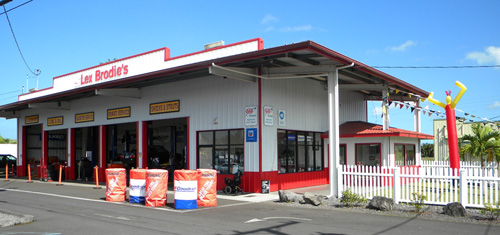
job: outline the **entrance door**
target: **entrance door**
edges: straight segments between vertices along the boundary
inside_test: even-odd
[[[94,176],[93,171],[94,166],[98,165],[99,158],[98,154],[99,134],[99,127],[85,127],[75,129],[75,142],[74,146],[75,150],[75,156],[76,170],[74,171],[75,175],[75,179],[80,180],[89,181],[93,181]]]
[[[147,144],[147,164],[148,168],[156,168],[169,170],[169,174],[173,174],[173,171],[177,169],[186,169],[187,167],[186,163],[187,123],[187,118],[179,118],[177,119],[173,119],[153,121],[149,121],[147,124],[147,131],[148,135]],[[172,180],[172,177],[168,178]]]
[[[25,149],[22,149],[26,160],[26,164],[24,164],[25,172],[28,172],[28,164],[30,164],[31,174],[34,177],[40,177],[40,172],[39,168],[41,160],[42,146],[41,141],[42,143],[42,124],[36,125],[26,126],[25,129],[26,136],[25,137]]]

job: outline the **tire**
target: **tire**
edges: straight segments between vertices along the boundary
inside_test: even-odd
[[[224,193],[227,194],[231,194],[232,190],[233,189],[229,186],[226,186],[223,190]]]

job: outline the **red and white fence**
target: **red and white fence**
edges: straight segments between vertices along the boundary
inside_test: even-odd
[[[445,205],[452,202],[461,202],[464,207],[476,207],[481,208],[488,203],[493,204],[500,201],[500,184],[499,169],[487,168],[462,168],[458,171],[443,167],[432,167],[420,166],[398,167],[364,166],[350,166],[342,165],[338,171],[338,195],[342,195],[342,192],[348,189],[357,194],[370,199],[376,196],[382,196],[392,198],[395,203],[414,201],[413,194],[416,193],[426,197],[425,204]]]

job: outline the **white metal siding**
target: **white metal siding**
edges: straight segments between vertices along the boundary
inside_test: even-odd
[[[44,131],[79,127],[105,125],[143,121],[169,119],[183,117],[190,117],[189,129],[190,157],[190,169],[194,169],[196,165],[196,132],[200,130],[210,130],[244,128],[245,107],[258,104],[257,91],[257,83],[251,83],[230,79],[224,79],[215,75],[177,82],[142,88],[142,99],[99,96],[71,101],[71,110],[47,110],[37,109],[23,111],[19,124],[19,132],[24,124],[24,116],[38,115]],[[170,100],[180,100],[180,112],[153,115],[149,115],[149,104]],[[258,160],[258,142],[253,143],[245,143],[245,171],[258,171],[259,167]],[[107,120],[107,109],[117,108],[131,106],[131,117]],[[95,112],[95,121],[76,124],[73,115],[86,112]],[[64,125],[47,127],[47,117],[64,116]],[[218,124],[214,124],[214,118],[218,118]]]
[[[363,97],[363,95],[357,92],[351,91],[342,91],[341,89],[339,96],[340,105],[339,110],[339,114],[340,124],[349,121],[367,121],[367,104]]]
[[[323,132],[328,129],[328,101],[327,92],[324,88],[324,84],[308,79],[288,79],[284,80],[262,80],[262,106],[272,106],[274,110],[274,126],[263,126],[262,155],[262,165],[263,171],[277,171],[277,129],[299,130],[308,131]],[[286,126],[278,126],[278,110],[284,110],[286,113]]]

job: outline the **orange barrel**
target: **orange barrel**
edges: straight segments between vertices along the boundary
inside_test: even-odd
[[[105,170],[106,178],[106,201],[125,201],[126,195],[126,169],[122,168],[115,168],[113,169],[107,169]]]
[[[165,206],[167,199],[166,195],[168,188],[168,171],[160,169],[151,169],[146,171],[146,182],[145,201],[145,205],[150,207]]]
[[[146,177],[146,169],[131,169],[130,172],[129,194],[129,199],[130,203],[139,203],[144,204],[145,200]]]
[[[197,202],[198,172],[195,170],[174,170],[174,201],[175,209],[197,209]]]
[[[198,193],[197,202],[198,206],[202,206],[206,207],[217,206],[217,192],[216,188],[217,184],[217,171],[212,169],[197,169],[199,175],[198,182]]]

